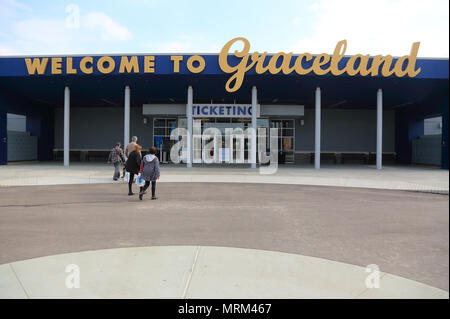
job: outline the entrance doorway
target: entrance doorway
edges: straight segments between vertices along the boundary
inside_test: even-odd
[[[279,162],[283,163],[294,163],[294,157],[295,135],[295,124],[293,119],[271,119],[270,124],[270,128],[278,128],[278,146],[280,151],[280,155]]]
[[[178,141],[170,140],[170,135],[173,129],[178,128],[186,128],[186,117],[180,117],[176,118],[153,118],[153,142],[158,151],[158,155],[162,163],[166,163],[170,162],[170,149]],[[225,148],[225,129],[230,128],[234,129],[239,128],[244,131],[251,126],[251,118],[218,118],[195,118],[192,120],[200,121],[201,125],[201,133],[203,134],[204,130],[210,128],[215,128],[219,129],[222,135],[222,147]],[[268,149],[269,147],[269,119],[265,118],[256,119],[258,128],[266,128],[266,143]],[[244,139],[244,163],[249,163],[249,146],[248,139]],[[240,141],[237,139],[233,139],[233,159],[236,159],[237,153],[241,148]],[[202,158],[202,153],[201,144],[197,146],[193,145],[194,158]]]
[[[251,127],[251,118],[223,118],[217,117],[215,118],[194,118],[194,121],[200,121],[201,125],[201,133],[203,134],[204,130],[211,128],[216,128],[222,133],[222,148],[226,147],[226,135],[225,129],[241,129],[243,133],[247,128]],[[249,142],[246,137],[243,141],[244,145],[242,146],[240,139],[233,139],[232,151],[233,163],[235,163],[240,153],[241,148],[244,148],[244,163],[250,163],[250,157]],[[257,128],[266,128],[266,132],[268,132],[269,123],[268,119],[260,118],[257,121]],[[202,144],[194,145],[193,150],[194,154],[194,158],[201,158],[202,154]],[[266,135],[266,146],[270,138]],[[221,159],[225,161],[226,157],[227,156],[223,155]],[[224,149],[222,154],[227,154],[227,151]]]
[[[170,140],[170,135],[173,129],[177,128],[179,122],[177,118],[154,118],[153,125],[153,133],[154,145],[158,151],[158,155],[160,162],[164,163],[168,163],[169,161],[170,150],[172,146],[177,141]]]

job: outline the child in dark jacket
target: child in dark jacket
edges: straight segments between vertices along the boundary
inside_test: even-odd
[[[139,173],[140,173],[142,179],[145,180],[145,185],[140,189],[139,198],[141,201],[145,192],[149,186],[151,181],[152,187],[152,201],[157,199],[155,195],[156,187],[156,182],[160,177],[160,168],[159,161],[155,154],[157,150],[154,146],[149,149],[149,154],[143,157]]]

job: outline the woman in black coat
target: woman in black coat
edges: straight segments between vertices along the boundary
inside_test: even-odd
[[[136,145],[133,151],[129,154],[128,159],[126,163],[126,171],[130,173],[128,185],[129,191],[128,195],[135,195],[132,191],[132,185],[134,181],[134,175],[140,174],[139,173],[142,158],[141,157],[141,151],[142,147],[140,145]]]

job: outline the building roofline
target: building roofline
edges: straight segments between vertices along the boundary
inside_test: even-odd
[[[94,57],[101,56],[144,56],[148,55],[155,56],[161,56],[184,55],[189,55],[214,56],[218,56],[220,53],[202,53],[197,52],[193,53],[116,53],[94,54],[73,54],[41,55],[0,55],[0,59],[3,58],[17,58],[48,57],[48,58],[55,57],[83,57],[90,56]],[[448,61],[450,57],[417,57],[417,59],[424,60],[437,60]],[[293,53],[293,56],[297,56],[303,53]],[[348,58],[354,55],[344,55],[344,57]],[[272,53],[268,52],[267,55],[273,55],[277,53]],[[393,58],[399,58],[402,56],[393,56]],[[316,54],[310,53],[314,56],[316,56],[321,53]],[[370,57],[374,57],[374,55],[370,55]],[[227,54],[231,56],[234,54]]]

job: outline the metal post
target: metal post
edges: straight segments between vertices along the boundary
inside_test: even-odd
[[[130,88],[129,86],[125,86],[124,103],[124,142],[123,146],[125,149],[126,145],[130,142]]]
[[[320,161],[321,141],[321,91],[320,87],[317,87],[315,93],[315,169],[320,169]]]
[[[69,165],[70,139],[70,91],[69,87],[66,86],[64,90],[64,146],[64,166],[68,167]]]
[[[192,166],[192,137],[193,121],[192,117],[193,97],[193,89],[190,85],[188,88],[187,101],[186,107],[187,127],[187,168],[191,168]]]
[[[377,94],[377,134],[376,155],[376,168],[378,169],[382,169],[382,123],[383,111],[382,107],[383,103],[383,98],[382,89],[378,89]]]
[[[257,106],[257,89],[254,85],[252,88],[252,120],[251,124],[253,132],[251,138],[251,154],[250,158],[251,168],[256,168],[256,164],[257,144]]]

